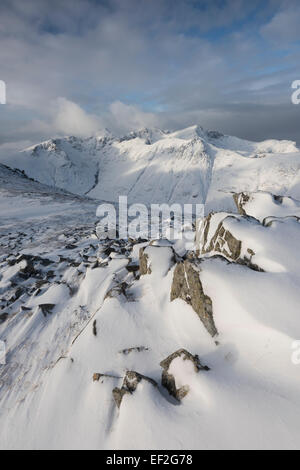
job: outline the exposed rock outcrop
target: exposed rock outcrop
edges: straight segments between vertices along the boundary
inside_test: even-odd
[[[217,226],[215,231],[209,239],[209,233],[211,226],[211,224],[214,214],[210,214],[206,219],[204,223],[204,237],[202,250],[202,254],[209,253],[215,251],[225,255],[225,256],[234,261],[236,261],[240,258],[241,252],[242,242],[235,237],[229,230],[225,228],[224,224],[224,220],[228,220],[228,218],[236,219],[235,216],[226,216]]]
[[[178,298],[180,298],[192,306],[192,307],[197,314],[207,330],[213,338],[218,333],[214,322],[213,315],[212,301],[204,292],[200,277],[199,261],[187,259],[183,262],[178,263],[174,271],[173,280],[171,289],[170,300],[172,301]]]
[[[115,387],[112,392],[113,397],[118,408],[120,408],[124,395],[131,394],[135,392],[139,384],[143,381],[145,381],[156,387],[157,387],[157,383],[154,380],[135,371],[127,371],[127,372],[124,378],[123,383],[121,388]]]
[[[199,229],[200,234],[197,234],[197,250],[198,254],[222,255],[228,260],[240,264],[245,265],[256,271],[264,271],[259,266],[252,262],[252,259],[255,254],[254,250],[250,247],[244,246],[243,242],[235,232],[236,224],[244,223],[260,225],[258,221],[253,217],[237,215],[239,216],[224,213],[210,213],[204,220],[202,225]]]
[[[39,308],[44,316],[51,315],[53,311],[54,307],[55,309],[55,304],[52,304],[48,303],[46,304],[41,304],[40,303]]]
[[[188,394],[189,390],[189,384],[182,384],[178,385],[178,382],[180,382],[179,373],[178,374],[175,372],[176,368],[172,370],[171,366],[174,360],[181,360],[184,368],[188,363],[192,364],[194,372],[197,373],[201,370],[207,371],[210,369],[206,366],[203,366],[200,362],[198,355],[193,355],[184,349],[180,349],[170,355],[160,363],[161,367],[163,368],[162,375],[162,386],[164,386],[173,397],[180,401]]]
[[[270,217],[266,217],[263,221],[263,226],[267,227],[271,227],[275,222],[283,223],[290,220],[293,220],[297,222],[300,222],[300,217],[296,216],[277,217],[269,216]]]
[[[97,336],[97,320],[94,320],[93,323],[93,335],[96,336]]]
[[[96,382],[100,381],[101,378],[108,378],[118,379],[122,378],[111,374],[98,373],[94,373],[93,376],[93,381]]]
[[[120,351],[118,352],[125,355],[131,354],[129,353],[133,352],[140,352],[149,351],[149,348],[144,346],[134,346],[136,347],[127,348]]]
[[[140,272],[141,275],[151,274],[151,267],[149,262],[149,258],[147,253],[145,253],[145,248],[140,248],[139,254]]]
[[[245,211],[244,207],[246,204],[250,199],[250,194],[248,193],[243,192],[241,193],[235,193],[233,194],[233,198],[238,210],[239,214],[243,215],[247,215],[246,211]]]
[[[150,274],[155,271],[156,273],[162,275],[162,276],[166,275],[169,270],[173,265],[176,261],[175,253],[173,248],[169,246],[161,246],[149,245],[145,247],[139,249],[139,254],[140,274],[143,275]]]
[[[0,323],[3,323],[8,317],[8,313],[4,312],[6,313],[1,313],[0,316]]]
[[[266,218],[270,216],[275,217],[300,216],[300,202],[292,197],[288,196],[276,195],[263,191],[256,192],[243,192],[232,195],[238,210],[241,215],[247,215],[255,218],[261,222]]]
[[[134,301],[133,295],[128,291],[130,287],[130,286],[127,282],[123,281],[123,282],[116,283],[115,285],[108,290],[104,298],[104,300],[108,298],[116,298],[120,296],[121,295],[123,295],[127,301]]]

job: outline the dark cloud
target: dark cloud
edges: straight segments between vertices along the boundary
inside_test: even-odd
[[[0,47],[1,79],[6,81],[8,104],[0,107],[0,142],[38,140],[59,134],[90,134],[103,127],[111,127],[113,131],[123,131],[144,125],[177,128],[196,123],[228,133],[255,140],[272,137],[300,140],[299,125],[300,107],[291,104],[291,82],[300,79],[298,29],[300,10],[298,2],[277,0],[248,2],[240,0],[223,1],[165,0],[67,0],[62,1],[25,0],[2,0],[0,4]]]

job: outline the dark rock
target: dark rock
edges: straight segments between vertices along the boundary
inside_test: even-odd
[[[45,279],[41,279],[43,280],[38,280],[35,282],[35,286],[36,288],[40,288],[47,284],[49,284],[47,280]]]
[[[169,258],[169,265],[166,267],[161,266],[162,270],[166,269],[167,272],[173,265],[176,261],[176,255],[173,247],[169,246],[162,246],[152,245],[151,242],[148,246],[140,248],[139,253],[139,257],[140,275],[152,274],[153,269],[151,257],[151,250],[161,250],[162,255],[162,259],[166,259],[163,257],[167,254]],[[166,273],[161,272],[162,275],[165,275]],[[148,250],[148,252],[145,251]]]
[[[39,308],[40,308],[44,316],[51,315],[54,308],[55,308],[55,304],[50,304],[51,303],[47,304],[39,304]]]
[[[104,262],[99,263],[98,267],[100,268],[104,268],[108,266],[110,264],[106,261]]]
[[[148,348],[143,346],[139,346],[137,347],[133,347],[125,349],[124,349],[120,351],[119,352],[125,355],[127,355],[134,351],[136,352],[140,352],[147,351],[150,349]]]
[[[103,252],[106,256],[109,256],[111,253],[116,252],[118,251],[114,248],[110,246],[106,248]]]
[[[99,373],[94,373],[93,376],[93,381],[98,381],[102,378],[109,378],[120,379],[123,377],[116,376],[111,374]]]
[[[33,261],[29,260],[26,260],[26,264],[25,268],[21,269],[20,272],[21,273],[28,276],[25,277],[29,277],[34,276],[40,272],[35,269]]]
[[[188,384],[184,385],[179,388],[176,387],[176,377],[168,372],[171,364],[173,360],[177,358],[181,358],[185,361],[189,361],[193,363],[195,373],[198,373],[201,369],[206,371],[210,370],[208,367],[201,364],[197,355],[193,355],[184,349],[180,349],[168,356],[165,360],[161,361],[160,365],[163,369],[162,374],[162,384],[168,391],[170,395],[171,395],[179,401],[186,396],[189,391],[189,387]]]
[[[94,336],[97,336],[97,320],[94,320],[93,323],[93,332]]]
[[[210,240],[208,240],[208,233],[210,226],[211,219],[213,214],[210,214],[206,219],[204,225],[204,241],[203,245],[202,254],[211,252],[215,251],[219,252],[234,261],[238,260],[240,256],[241,252],[242,242],[234,237],[229,231],[224,228],[224,220],[235,219],[235,216],[226,216],[219,224],[214,234]]]
[[[124,395],[130,393],[129,391],[123,388],[121,388],[115,387],[112,392],[113,396],[113,398],[118,408],[120,408]]]
[[[288,216],[282,217],[268,216],[263,219],[262,225],[266,227],[271,227],[275,222],[284,223],[284,222],[289,220],[293,220],[297,222],[300,222],[300,217],[296,216]]]
[[[247,193],[244,192],[240,193],[235,193],[233,194],[233,198],[238,210],[239,214],[243,215],[247,215],[245,209],[244,210],[244,206],[250,199],[250,195]]]
[[[105,295],[104,300],[108,298],[116,298],[122,295],[126,298],[127,301],[134,301],[134,299],[132,295],[128,292],[128,290],[130,286],[127,282],[122,282],[115,285],[111,288],[109,289]]]
[[[225,136],[221,133],[220,132],[211,130],[206,132],[208,137],[214,139],[219,139]]]
[[[273,195],[274,200],[279,204],[282,204],[283,200],[283,196],[277,195]]]
[[[21,311],[26,312],[31,311],[31,308],[29,308],[25,306],[21,305],[23,306],[20,307]]]
[[[10,303],[12,303],[16,301],[26,292],[24,288],[20,287],[18,287],[12,296],[9,300]]]
[[[171,290],[170,299],[172,301],[178,298],[180,298],[192,306],[192,307],[197,314],[207,330],[213,338],[218,332],[214,322],[213,315],[212,300],[204,293],[200,277],[199,262],[191,260],[186,260],[177,264],[174,272]]]
[[[258,193],[243,192],[239,193],[233,194],[233,198],[239,212],[239,214],[244,215],[248,215],[246,210],[245,207],[249,201],[255,198]],[[280,195],[276,195],[268,193],[268,197],[270,197],[275,205],[282,205],[284,198],[284,197]],[[292,201],[293,199],[289,197],[285,197],[288,199]]]
[[[152,379],[134,371],[127,371],[127,372],[124,378],[123,383],[121,388],[114,388],[112,392],[113,393],[113,397],[118,408],[120,408],[124,395],[134,393],[138,386],[141,381],[145,381],[151,384],[157,388],[157,383]]]
[[[137,264],[128,263],[128,265],[126,267],[127,271],[130,272],[137,272],[139,269],[139,265]]]
[[[140,248],[139,253],[139,264],[140,274],[142,275],[151,274],[151,268],[148,261],[149,259],[148,255],[144,252],[145,248]]]
[[[2,323],[6,321],[9,315],[7,314],[9,313],[4,312],[6,313],[1,313],[0,316],[0,323]]]
[[[230,261],[246,266],[256,271],[263,272],[263,270],[257,265],[252,262],[252,257],[256,254],[250,247],[246,249],[251,256],[242,256],[242,241],[236,238],[233,233],[226,228],[226,222],[231,220],[237,224],[244,222],[251,224],[260,224],[255,218],[245,215],[247,216],[224,215],[224,218],[219,223],[214,233],[209,236],[210,229],[212,218],[218,214],[211,213],[204,219],[203,234],[203,238],[200,243],[198,254],[210,254],[215,255],[217,252]]]
[[[94,269],[99,267],[99,261],[98,260],[96,261],[91,265],[91,269]]]

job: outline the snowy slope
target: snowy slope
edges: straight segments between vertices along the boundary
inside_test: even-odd
[[[43,183],[65,189],[81,195],[85,194],[95,198],[113,201],[118,199],[118,195],[127,195],[130,201],[139,202],[163,202],[182,200],[188,202],[197,197],[203,203],[208,187],[212,162],[205,150],[205,142],[198,138],[196,131],[186,138],[180,134],[166,134],[162,131],[145,129],[125,136],[116,138],[110,137],[95,137],[88,139],[78,139],[74,137],[51,140],[26,150],[13,157],[9,157],[9,165],[25,171],[27,175],[34,178]]]
[[[246,449],[296,449],[300,447],[300,406],[299,361],[299,351],[300,330],[299,315],[300,292],[299,153],[293,143],[272,141],[253,143],[192,127],[173,133],[147,129],[121,138],[110,136],[82,140],[75,138],[61,139],[53,149],[51,142],[19,154],[14,163],[42,184],[0,164],[0,339],[6,345],[6,364],[0,365],[0,449]],[[90,197],[116,201],[119,194],[127,194],[135,202],[206,202],[207,209],[216,211],[210,218],[205,243],[198,246],[199,251],[188,251],[183,242],[138,240],[98,240],[95,231],[97,201],[81,195],[88,192]],[[182,348],[197,356],[204,367],[196,371],[191,361],[175,358],[169,368],[177,388],[187,393],[180,400],[171,395],[163,382],[161,361]],[[129,370],[143,375],[135,390],[123,388]],[[207,314],[218,333],[213,335],[207,328]],[[67,192],[54,186],[59,185],[82,196]],[[122,392],[121,404],[115,399]]]
[[[267,217],[286,217],[295,216],[300,217],[300,201],[297,200],[291,197],[274,195],[270,193],[261,191],[252,193],[246,192],[236,194],[235,199],[238,209],[241,214],[247,214],[263,222]]]
[[[232,199],[229,192],[272,190],[276,193],[289,195],[300,198],[300,153],[293,142],[268,140],[260,143],[250,142],[211,131],[205,131],[199,126],[192,127],[171,133],[156,129],[143,129],[124,136],[115,137],[107,132],[105,136],[93,137],[86,139],[71,137],[51,140],[30,148],[4,161],[7,165],[24,170],[27,175],[45,184],[65,189],[74,193],[108,201],[117,201],[119,195],[128,195],[129,202],[158,203],[178,202],[182,203],[207,202],[209,210],[214,207],[222,209],[232,208]]]
[[[208,333],[190,305],[179,299],[170,302],[170,293],[175,266],[164,243],[162,247],[153,247],[149,253],[152,272],[137,278],[125,268],[130,257],[133,263],[138,262],[139,248],[146,244],[99,243],[87,229],[69,224],[68,229],[58,229],[56,239],[39,232],[33,245],[25,235],[20,252],[33,253],[48,262],[44,265],[38,257],[33,261],[36,270],[24,284],[25,292],[12,303],[9,317],[0,328],[1,338],[5,339],[8,351],[6,364],[1,369],[1,448],[34,448],[134,449],[145,448],[157,449],[268,448],[299,448],[300,401],[299,368],[291,362],[292,343],[299,338],[300,331],[298,315],[299,298],[299,223],[291,222],[267,228],[242,227],[238,233],[247,241],[257,239],[258,261],[264,261],[265,272],[256,272],[244,266],[227,263],[218,258],[204,258],[200,265],[200,276],[206,293],[212,299],[214,319],[218,330],[217,342]],[[196,374],[177,363],[182,383],[189,385],[189,393],[179,405],[162,386],[160,361],[181,347],[198,356],[210,369]],[[158,387],[143,381],[134,393],[125,396],[118,410],[113,398],[112,389],[121,386],[126,370],[134,370],[157,381]],[[10,295],[16,287],[9,284],[12,280],[16,283],[26,267],[26,259],[19,260],[11,253],[1,259],[1,286]],[[40,273],[45,281],[38,292],[35,278]],[[40,305],[52,304],[53,308],[44,314]],[[125,281],[127,286],[125,292],[117,288]],[[95,373],[105,374],[98,380],[92,380]],[[275,262],[281,264],[281,270],[274,269]],[[266,263],[271,258],[275,259],[273,265]],[[107,247],[116,249],[108,255]],[[71,241],[74,249],[65,248]],[[288,245],[283,242],[290,236],[291,240]],[[271,239],[275,239],[272,253]]]
[[[87,211],[94,216],[98,203],[91,199],[79,196],[60,189],[42,184],[27,177],[18,170],[14,170],[4,165],[0,164],[0,221],[3,226],[7,223],[12,226],[15,223],[19,224],[21,220],[39,219],[43,216],[48,217],[54,216],[59,214],[68,220],[68,214],[73,212],[73,207],[75,212],[82,211],[87,207]]]

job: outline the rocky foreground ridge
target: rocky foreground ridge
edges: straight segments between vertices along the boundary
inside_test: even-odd
[[[297,388],[295,367],[290,364],[290,343],[298,333],[299,277],[300,203],[295,199],[262,192],[252,193],[244,192],[232,195],[237,209],[235,213],[213,212],[197,222],[194,250],[184,250],[182,244],[169,240],[98,240],[92,219],[68,228],[53,229],[44,222],[37,231],[29,224],[23,224],[17,233],[7,226],[2,228],[1,245],[4,249],[0,259],[0,333],[6,344],[6,364],[0,368],[2,421],[5,425],[9,441],[3,436],[3,446],[23,446],[70,447],[78,445],[71,429],[85,424],[91,431],[89,441],[84,441],[84,447],[111,446],[134,447],[136,433],[146,433],[146,426],[152,429],[156,422],[170,430],[162,440],[164,447],[196,446],[204,431],[198,420],[184,421],[191,413],[199,418],[210,411],[205,420],[208,434],[216,432],[213,424],[221,412],[217,404],[218,381],[223,377],[226,392],[220,406],[231,407],[234,401],[238,416],[245,416],[244,404],[236,399],[233,389],[247,370],[266,401],[271,385],[268,370],[277,378],[277,391],[286,389],[282,373],[283,363],[292,395]],[[266,345],[272,342],[279,368],[264,353]],[[13,433],[13,416],[21,430],[31,426],[26,438]],[[57,420],[57,434],[49,436],[48,431],[50,415]],[[254,413],[246,384],[240,383],[239,390],[250,402],[250,414]],[[279,426],[273,439],[287,439],[284,429]],[[158,436],[149,431],[150,447],[158,445]],[[266,433],[271,424],[263,412],[262,425]],[[255,362],[264,378],[258,380],[251,361]],[[176,435],[183,426],[185,431],[176,445]],[[137,417],[143,411],[147,423],[140,422]],[[70,437],[64,433],[64,423],[68,423]],[[134,431],[124,432],[131,420]],[[255,433],[250,433],[250,442],[256,443]],[[293,401],[289,401],[289,411],[294,410]],[[273,406],[278,406],[278,399],[273,397]],[[220,433],[227,429],[224,421]]]

